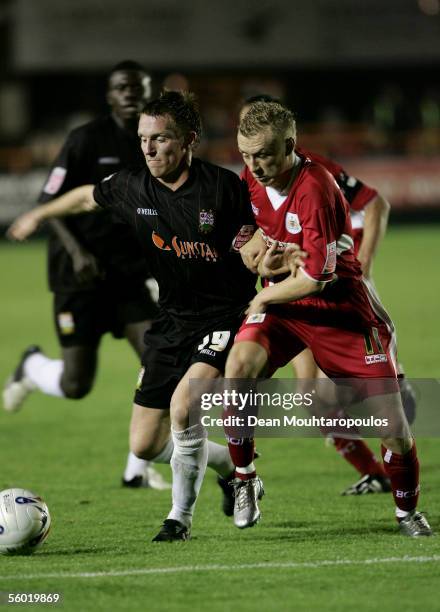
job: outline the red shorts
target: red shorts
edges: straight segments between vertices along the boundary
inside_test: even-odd
[[[252,315],[246,318],[238,332],[234,342],[253,341],[264,347],[268,355],[270,373],[285,365],[305,348],[309,346],[318,365],[329,378],[397,378],[395,351],[392,331],[386,323],[377,318],[374,325],[364,330],[346,329],[328,325],[328,318],[323,325],[318,316],[314,321],[293,318],[294,309],[283,306],[273,306],[263,315]]]

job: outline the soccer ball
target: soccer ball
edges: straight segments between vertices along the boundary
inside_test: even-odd
[[[30,554],[44,541],[48,534],[51,522],[49,511],[45,502],[38,496],[28,490],[16,488],[0,491],[0,554],[19,554],[26,555]]]

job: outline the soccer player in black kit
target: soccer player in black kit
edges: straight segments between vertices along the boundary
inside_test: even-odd
[[[52,219],[48,255],[49,286],[54,295],[54,318],[58,340],[62,350],[62,360],[49,359],[37,346],[30,346],[24,353],[12,377],[7,383],[3,393],[4,406],[7,411],[18,410],[29,393],[35,389],[51,395],[73,399],[80,399],[89,393],[93,385],[97,366],[98,347],[103,334],[109,331],[117,338],[125,337],[139,356],[143,354],[143,334],[158,311],[145,285],[150,273],[131,229],[119,222],[112,213],[76,216],[64,221]],[[112,112],[71,131],[54,163],[39,199],[39,203],[46,203],[78,186],[97,182],[122,168],[145,167],[137,136],[138,114],[146,96],[150,78],[137,62],[127,61],[118,64],[109,73],[107,87],[107,100]],[[144,484],[157,488],[168,487],[159,473],[144,461],[129,453],[122,483],[127,486],[138,486]]]
[[[44,218],[87,211],[97,205],[116,215],[135,230],[151,270],[160,285],[159,317],[145,336],[146,349],[133,408],[131,432],[131,450],[156,462],[171,462],[173,473],[173,506],[155,541],[186,540],[189,536],[194,506],[203,478],[213,443],[207,441],[205,429],[199,424],[189,426],[189,379],[214,379],[222,375],[227,355],[248,303],[255,293],[255,277],[242,265],[238,250],[241,238],[254,233],[254,223],[246,189],[234,173],[191,157],[201,133],[200,119],[192,95],[166,91],[160,98],[145,105],[140,116],[138,132],[147,168],[134,172],[123,170],[94,187],[88,186],[73,190],[52,204],[37,208],[17,220],[8,233],[19,241],[28,236]],[[224,476],[232,471],[227,449],[214,444],[217,464],[224,463]],[[168,409],[171,415],[172,435],[169,439]]]

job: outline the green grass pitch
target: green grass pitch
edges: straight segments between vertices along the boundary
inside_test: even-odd
[[[62,610],[242,611],[371,610],[438,610],[438,580],[440,569],[440,538],[412,540],[397,534],[391,498],[387,495],[343,498],[338,493],[357,478],[355,472],[319,439],[260,439],[259,471],[266,484],[266,497],[262,500],[263,521],[254,528],[240,532],[219,512],[220,497],[212,472],[207,474],[197,506],[191,542],[160,545],[149,542],[171,506],[169,492],[121,489],[119,484],[127,450],[127,430],[132,393],[137,377],[137,361],[125,342],[104,338],[96,386],[90,396],[78,402],[50,398],[34,393],[20,414],[0,414],[0,489],[21,485],[44,496],[52,514],[52,531],[45,545],[31,557],[0,557],[0,592],[62,592]],[[394,318],[399,334],[400,357],[410,377],[439,377],[438,264],[440,254],[438,227],[411,226],[390,229],[377,259],[375,277],[382,299]],[[22,349],[31,342],[41,344],[49,355],[58,356],[52,325],[50,295],[46,290],[44,245],[39,241],[20,246],[1,243],[0,378],[5,380]],[[418,445],[422,468],[421,510],[428,510],[433,527],[439,532],[440,475],[438,439],[419,439]],[[169,475],[168,468],[161,465],[164,474]]]

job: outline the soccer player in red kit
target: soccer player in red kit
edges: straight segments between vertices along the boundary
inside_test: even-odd
[[[368,379],[396,381],[393,393],[388,387],[384,392],[365,384],[366,394],[363,404],[370,411],[398,415],[401,431],[398,438],[391,435],[382,438],[382,453],[385,471],[390,480],[401,531],[410,536],[431,535],[432,531],[424,515],[416,510],[419,488],[419,467],[415,444],[405,418],[398,389],[392,323],[380,303],[369,291],[362,278],[361,268],[354,254],[348,206],[333,178],[322,166],[295,152],[296,126],[292,113],[279,104],[261,102],[253,104],[239,124],[238,145],[246,166],[244,177],[248,184],[256,221],[270,249],[258,266],[261,277],[273,277],[270,261],[275,249],[286,248],[293,242],[308,254],[304,268],[292,267],[287,275],[276,277],[250,302],[248,317],[240,328],[227,361],[225,374],[227,378],[256,378],[267,370],[272,371],[286,364],[306,347],[310,348],[317,363],[324,373],[335,380],[339,378]],[[253,441],[244,441],[235,450],[234,462],[240,469],[237,475],[248,483],[245,500],[241,498],[241,515],[253,525],[258,519],[258,482],[253,464]]]
[[[375,189],[367,185],[355,177],[349,175],[340,164],[330,159],[305,149],[296,147],[296,152],[324,166],[333,176],[349,204],[355,255],[361,264],[363,276],[374,287],[371,274],[374,256],[386,230],[390,206],[386,199]],[[390,484],[382,465],[365,441],[360,438],[344,437],[322,431],[332,442],[338,453],[359,472],[361,478],[343,491],[343,495],[357,495],[390,491]],[[308,379],[325,378],[325,374],[319,369],[308,347],[292,360],[298,379]],[[240,252],[245,263],[251,270],[256,271],[256,259],[266,251],[266,245],[258,233]],[[411,423],[414,417],[415,405],[414,392],[403,374],[403,370],[399,363],[399,384],[405,413]],[[247,99],[240,111],[240,120],[244,117],[252,104],[259,101],[270,102],[279,102],[265,93]],[[338,414],[342,415],[343,411],[339,409]]]

